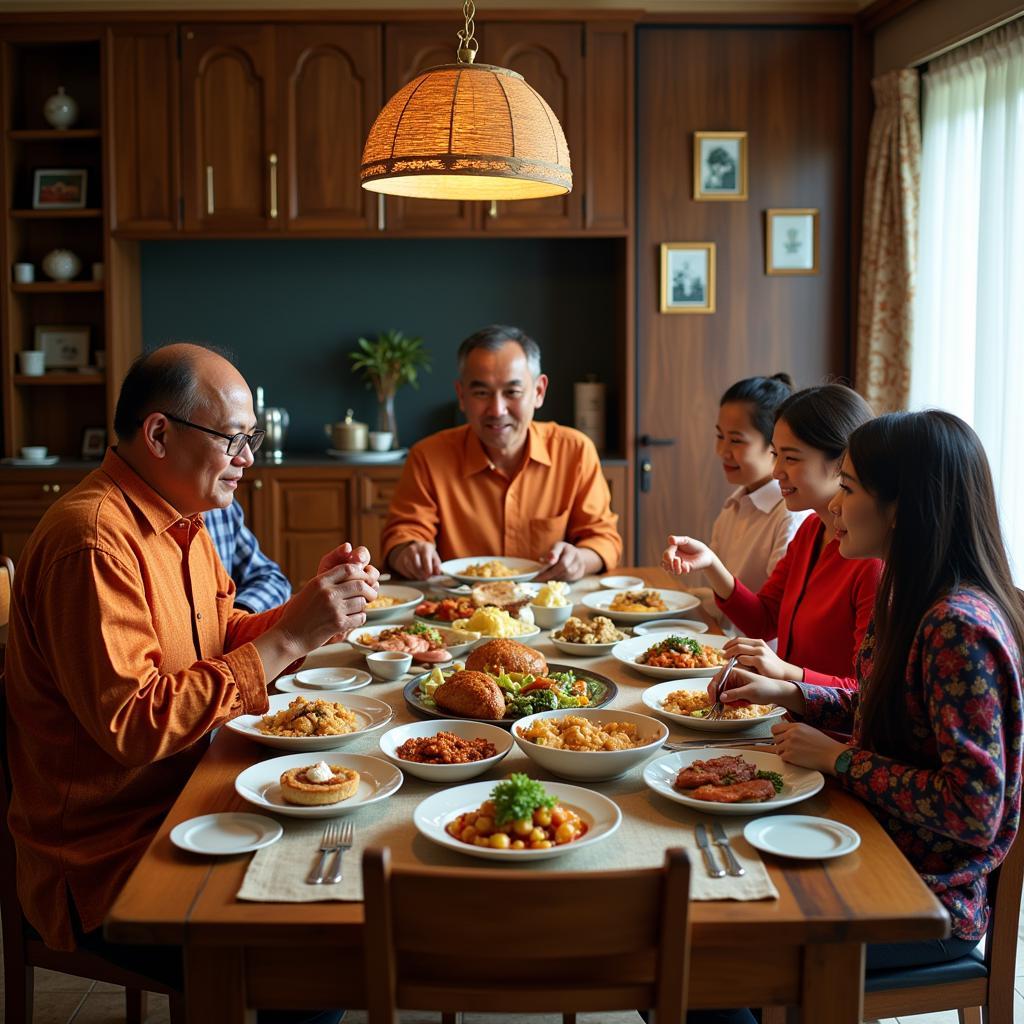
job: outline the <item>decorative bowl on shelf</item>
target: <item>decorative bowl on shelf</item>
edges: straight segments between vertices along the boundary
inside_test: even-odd
[[[60,130],[68,129],[77,121],[79,110],[77,102],[71,96],[67,95],[63,86],[59,86],[57,92],[49,97],[44,103],[43,114],[47,122],[54,128]]]
[[[76,277],[82,268],[81,260],[74,252],[64,249],[53,249],[42,260],[42,269],[52,280],[61,282],[69,281]]]

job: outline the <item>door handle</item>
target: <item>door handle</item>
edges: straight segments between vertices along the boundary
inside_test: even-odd
[[[675,444],[675,438],[657,438],[645,433],[639,436],[637,443],[639,447],[654,447],[671,446]]]
[[[270,176],[270,218],[275,220],[278,216],[278,158],[276,153],[269,154]]]
[[[212,164],[206,165],[206,185],[207,215],[213,215],[215,211],[214,188],[214,169]]]
[[[651,490],[651,478],[653,469],[653,465],[649,459],[644,459],[640,465],[640,488],[641,492],[646,493]]]

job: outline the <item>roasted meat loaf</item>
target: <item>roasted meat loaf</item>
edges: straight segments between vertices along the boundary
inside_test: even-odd
[[[434,691],[434,700],[439,708],[456,715],[473,718],[495,720],[503,718],[505,713],[505,702],[501,690],[493,679],[482,671],[463,670],[455,673]]]
[[[465,661],[467,669],[478,672],[488,672],[495,675],[505,672],[530,673],[536,676],[544,676],[548,670],[545,659],[531,647],[510,639],[493,639],[472,650]]]

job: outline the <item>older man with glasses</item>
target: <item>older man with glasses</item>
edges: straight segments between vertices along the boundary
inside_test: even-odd
[[[27,543],[15,581],[7,656],[8,754],[13,787],[9,824],[17,847],[17,883],[25,913],[47,944],[56,949],[85,948],[172,984],[180,984],[180,951],[111,946],[102,939],[101,925],[117,894],[205,750],[211,730],[234,716],[268,711],[267,683],[307,652],[365,622],[364,608],[377,594],[378,575],[365,549],[343,545],[322,558],[319,574],[280,608],[254,615],[233,607],[233,587],[203,525],[202,512],[228,506],[264,435],[256,429],[251,394],[239,372],[221,355],[195,345],[171,345],[136,360],[123,383],[114,418],[119,445],[109,450],[101,466],[48,510]]]

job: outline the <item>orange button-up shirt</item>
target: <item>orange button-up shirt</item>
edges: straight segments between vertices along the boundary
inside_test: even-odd
[[[527,454],[518,472],[510,478],[496,469],[469,425],[446,430],[426,438],[411,449],[397,488],[381,540],[385,562],[392,548],[410,541],[425,541],[435,544],[442,560],[490,554],[536,559],[545,557],[555,542],[565,540],[577,546],[592,548],[602,559],[606,569],[613,569],[621,557],[622,541],[616,529],[617,517],[611,510],[609,490],[593,442],[579,432],[552,422],[534,422],[530,425]]]
[[[250,641],[278,620],[278,609],[254,616],[233,608],[234,586],[219,561],[200,516],[184,519],[111,449],[101,465],[48,511],[30,538],[16,571],[7,659],[8,753],[13,789],[9,821],[17,848],[18,890],[27,917],[51,948],[74,949],[68,894],[86,932],[98,927],[207,747],[210,730],[237,714],[266,712],[268,705],[263,664]]]

